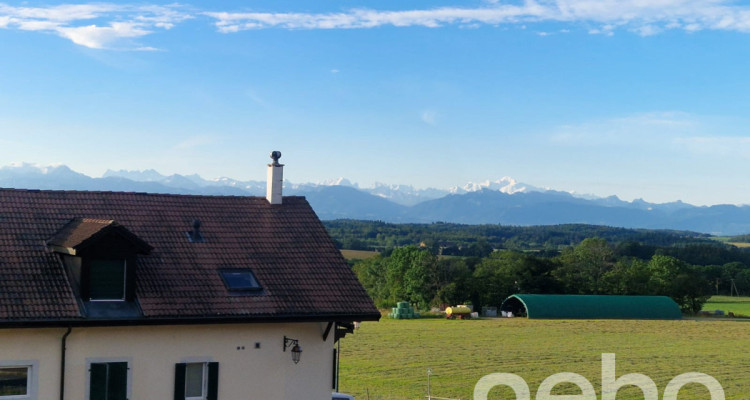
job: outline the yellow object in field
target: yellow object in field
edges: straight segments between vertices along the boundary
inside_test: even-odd
[[[446,315],[467,315],[471,314],[471,309],[468,307],[463,305],[459,305],[457,306],[449,307],[445,309]]]

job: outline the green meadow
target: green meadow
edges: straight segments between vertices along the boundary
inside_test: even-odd
[[[723,310],[726,314],[732,312],[736,315],[750,317],[750,297],[713,296],[709,301],[704,304],[703,309],[705,311]]]
[[[562,372],[579,373],[592,383],[600,400],[602,353],[616,353],[616,377],[631,373],[645,374],[656,382],[660,400],[668,382],[677,375],[689,372],[699,372],[711,375],[722,385],[728,399],[750,399],[750,357],[747,352],[750,341],[750,322],[713,320],[709,319],[671,321],[614,320],[530,320],[523,318],[500,318],[473,320],[446,320],[442,319],[394,320],[385,317],[379,322],[366,322],[352,335],[348,335],[341,343],[340,391],[355,395],[358,400],[377,399],[424,399],[427,395],[427,369],[431,369],[431,396],[464,400],[471,399],[474,386],[483,375],[499,372],[516,374],[528,382],[533,400],[541,382],[550,375]],[[689,384],[678,393],[678,400],[709,399],[708,390],[697,384]],[[641,391],[629,385],[617,393],[617,400],[644,398]],[[490,392],[490,399],[516,399],[510,388],[499,387]],[[555,387],[553,394],[581,394],[572,384],[562,384]]]

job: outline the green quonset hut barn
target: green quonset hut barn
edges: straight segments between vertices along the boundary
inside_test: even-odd
[[[526,316],[531,319],[650,319],[671,320],[682,319],[682,314],[680,308],[671,298],[663,296],[626,296],[604,295],[552,295],[530,294],[514,294],[507,298],[500,307],[503,312],[511,312],[516,316]]]

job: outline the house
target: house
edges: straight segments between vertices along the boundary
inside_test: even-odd
[[[161,194],[0,189],[0,399],[141,400],[164,399],[196,400],[283,399],[330,399],[335,377],[334,342],[353,330],[354,321],[376,321],[381,316],[335,246],[307,201],[301,197],[282,197],[282,166],[275,151],[269,169],[268,197],[202,196]]]

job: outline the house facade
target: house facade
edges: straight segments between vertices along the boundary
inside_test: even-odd
[[[380,319],[377,311],[304,197],[281,197],[282,169],[277,156],[269,167],[268,197],[205,196],[104,192],[49,191],[0,189],[0,399],[122,400],[129,399],[232,400],[247,399],[330,399],[335,377],[335,341],[352,331],[354,322]]]

